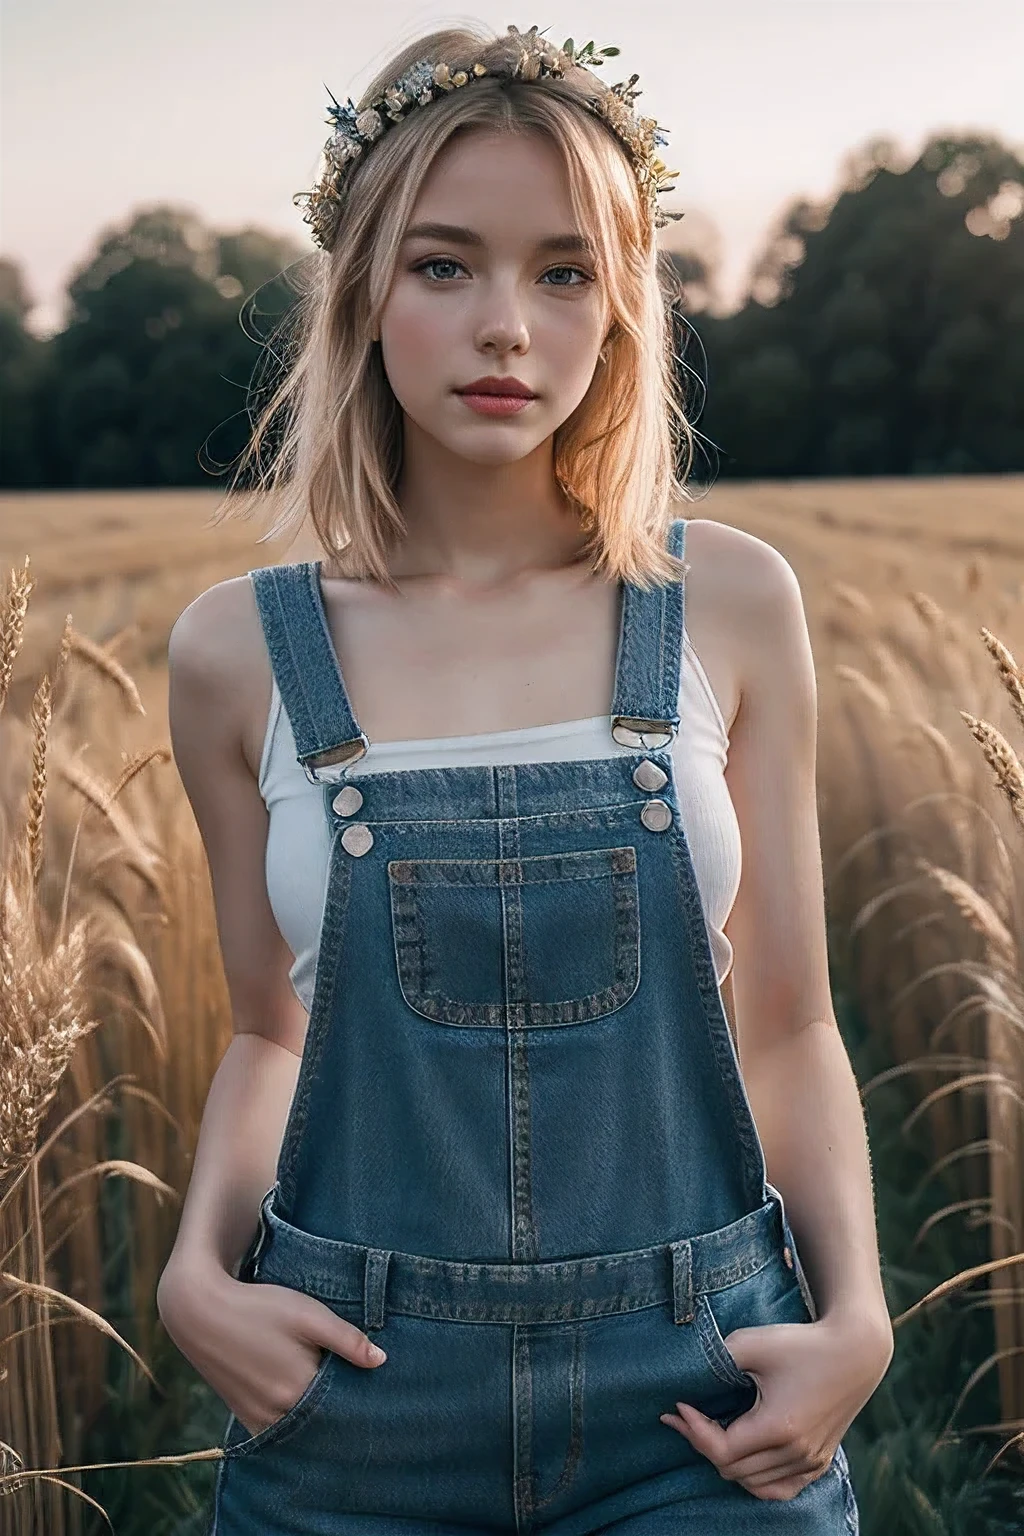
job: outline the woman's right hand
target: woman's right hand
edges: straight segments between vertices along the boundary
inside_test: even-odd
[[[157,1287],[157,1308],[163,1324],[176,1346],[221,1398],[250,1435],[256,1435],[284,1416],[303,1394],[317,1372],[325,1348],[361,1367],[371,1368],[382,1363],[375,1346],[362,1330],[333,1312],[326,1304],[295,1289],[268,1283],[241,1282],[218,1266],[167,1266]]]

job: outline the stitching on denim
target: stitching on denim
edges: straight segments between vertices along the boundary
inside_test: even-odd
[[[515,819],[522,826],[533,824],[546,828],[582,826],[590,828],[610,828],[622,822],[624,812],[635,812],[648,802],[648,796],[603,806],[575,808],[569,811],[546,812],[512,818],[489,817],[417,818],[411,819],[359,818],[372,828],[386,828],[398,833],[437,827],[493,827],[498,821]],[[358,781],[380,777],[386,775],[363,775]],[[413,769],[401,771],[406,775],[421,771]],[[456,768],[439,772],[459,772],[467,770]],[[577,768],[584,766],[580,760],[572,760]],[[339,821],[347,824],[349,818],[338,817]],[[648,750],[644,756],[653,756]]]
[[[429,1296],[407,1297],[401,1304],[389,1303],[389,1313],[457,1322],[476,1322],[500,1325],[554,1323],[569,1323],[580,1320],[625,1315],[665,1304],[662,1292],[636,1293],[625,1301],[620,1297],[566,1300],[543,1305],[529,1301],[500,1303],[464,1301],[450,1303],[433,1301]]]
[[[525,948],[521,888],[513,884],[502,890],[500,925],[506,999],[502,1012],[506,1036],[506,1056],[510,1088],[512,1185],[510,1219],[513,1259],[533,1262],[539,1257],[540,1245],[533,1200],[532,1175],[532,1106],[529,1077],[529,1056],[525,1038],[518,1026],[524,1015],[524,1003],[519,999],[526,989],[525,975],[528,964]],[[520,831],[518,819],[518,779],[514,765],[499,765],[495,771],[495,803],[502,813],[497,829],[497,849],[501,866],[522,869]]]
[[[514,1328],[512,1336],[512,1363],[514,1431],[513,1492],[517,1531],[523,1519],[529,1520],[532,1494],[531,1436],[532,1424],[532,1378],[528,1334]]]
[[[225,1451],[225,1458],[237,1459],[252,1454],[270,1445],[279,1445],[305,1424],[322,1400],[328,1387],[328,1375],[333,1362],[334,1353],[327,1349],[315,1375],[295,1403],[280,1417],[261,1431]]]
[[[634,635],[637,625],[636,613],[637,589],[627,581],[623,586],[619,655],[612,715],[630,715],[636,693],[633,656]]]
[[[582,1455],[583,1421],[583,1395],[584,1375],[583,1362],[584,1346],[584,1330],[578,1327],[574,1331],[573,1352],[570,1365],[569,1389],[570,1403],[570,1437],[565,1459],[559,1476],[549,1492],[534,1499],[533,1509],[537,1510],[551,1503],[573,1480]]]
[[[714,1271],[715,1285],[703,1283],[699,1288],[701,1294],[713,1294],[762,1272],[773,1260],[773,1255],[769,1254],[763,1257],[752,1256],[738,1260],[726,1266],[717,1266]]]
[[[660,598],[658,614],[659,627],[658,636],[657,689],[659,708],[664,708],[667,703],[667,684],[665,664],[665,646],[668,615],[669,585],[663,585],[660,590]],[[672,703],[672,714],[678,710],[678,701]]]
[[[679,726],[679,694],[682,633],[684,621],[683,588],[681,581],[666,583],[662,588],[659,643],[659,693],[663,710],[663,717]],[[670,553],[675,554],[677,545],[681,545],[685,529],[682,519],[675,519],[670,526],[668,544]]]
[[[627,713],[619,707],[623,697],[625,678],[625,665],[624,646],[628,592],[626,584],[620,580],[618,584],[618,628],[616,644],[615,670],[613,684],[613,694],[608,726],[616,715]]]
[[[312,705],[305,692],[303,675],[292,642],[291,628],[287,618],[284,599],[285,583],[293,579],[271,567],[251,574],[265,640],[282,697],[282,705],[291,725],[297,745],[304,740],[316,741]],[[300,718],[293,720],[289,703],[297,709]]]
[[[511,1080],[512,1146],[513,1177],[512,1182],[513,1209],[512,1214],[513,1254],[517,1261],[533,1262],[539,1254],[539,1237],[536,1227],[532,1193],[531,1108],[526,1039],[520,1030],[509,1030],[507,1036],[507,1047]]]
[[[628,849],[631,859],[607,859],[606,854],[624,853],[628,850],[597,850],[606,866],[604,874],[586,878],[603,878],[611,881],[613,906],[613,981],[585,996],[541,1003],[525,999],[526,983],[521,913],[516,900],[522,889],[512,882],[486,882],[487,888],[504,890],[502,921],[506,940],[504,952],[509,1003],[466,1003],[441,991],[431,973],[428,924],[416,893],[420,884],[435,885],[432,881],[389,879],[394,952],[400,988],[407,1005],[422,1017],[454,1027],[525,1028],[560,1026],[590,1022],[616,1011],[634,995],[639,985],[640,965],[639,889],[634,848]],[[499,868],[502,861],[521,866],[523,860],[477,862]],[[396,861],[410,870],[421,861]],[[624,863],[627,867],[614,874],[608,870]],[[459,864],[466,861],[429,861]],[[527,884],[558,883],[545,880]]]
[[[330,632],[325,605],[320,587],[318,562],[300,562],[296,569],[304,577],[314,612],[319,622],[324,648],[336,683],[335,702],[340,708],[341,722],[345,734],[340,740],[348,741],[364,734],[356,718],[347,693],[341,666]]]
[[[697,1294],[696,1320],[697,1336],[709,1366],[720,1379],[731,1385],[748,1385],[748,1375],[733,1361],[710,1304],[708,1291]]]
[[[546,854],[485,859],[447,858],[436,859],[420,858],[389,860],[387,866],[389,877],[397,883],[436,886],[496,887],[556,883],[572,880],[591,880],[634,871],[637,863],[636,845],[625,845],[620,848],[567,851]],[[548,876],[542,875],[541,870],[552,865],[554,872]]]
[[[859,1512],[852,1483],[848,1460],[842,1442],[837,1448],[834,1463],[844,1495],[844,1520],[848,1536],[859,1536],[860,1530]]]
[[[332,845],[317,965],[317,982],[323,975],[332,978],[327,987],[314,985],[313,1011],[307,1026],[298,1078],[278,1159],[278,1180],[281,1186],[280,1214],[290,1213],[294,1202],[295,1167],[306,1124],[309,1104],[318,1066],[327,1037],[332,1028],[334,979],[347,925],[348,902],[351,880],[351,865],[339,843]]]
[[[722,1242],[689,1238],[636,1250],[519,1265],[501,1261],[443,1259],[399,1250],[388,1250],[401,1277],[390,1305],[394,1310],[400,1297],[407,1301],[431,1300],[441,1280],[453,1294],[469,1286],[485,1287],[494,1282],[526,1289],[537,1278],[547,1283],[578,1282],[609,1276],[618,1296],[624,1287],[632,1287],[632,1293],[664,1300],[672,1293],[668,1267],[675,1269],[680,1252],[698,1242],[694,1286],[701,1293],[718,1291],[782,1262],[777,1229],[778,1202],[774,1201],[726,1226]],[[287,1235],[297,1246],[284,1249],[287,1262],[274,1261],[279,1251],[275,1237],[267,1251],[267,1261],[261,1268],[262,1278],[330,1291],[340,1304],[361,1305],[366,1246],[333,1239],[309,1237],[293,1228]],[[272,1232],[290,1227],[275,1209],[273,1187],[260,1203]],[[715,1249],[738,1247],[742,1256],[726,1263],[715,1261]],[[351,1290],[339,1292],[335,1286],[347,1268],[354,1281]],[[641,1269],[647,1282],[646,1294],[636,1290]],[[417,1274],[430,1282],[419,1288],[409,1282]]]
[[[701,898],[684,832],[674,819],[667,832],[681,905],[688,928],[693,971],[702,1003],[701,1013],[718,1067],[721,1081],[733,1113],[733,1129],[740,1146],[744,1198],[752,1208],[763,1202],[765,1171],[758,1135],[744,1096],[744,1089],[732,1051],[730,1034],[715,976]]]
[[[282,636],[291,662],[293,687],[301,696],[305,713],[305,731],[313,744],[312,751],[316,753],[330,750],[332,743],[324,740],[318,722],[325,717],[329,722],[332,714],[330,701],[323,707],[318,705],[314,693],[307,689],[307,675],[315,680],[317,674],[324,675],[323,663],[325,659],[322,647],[319,651],[314,640],[303,655],[295,646],[296,625],[288,623],[285,596],[287,582],[293,596],[305,605],[305,595],[302,586],[302,566],[289,566],[279,570],[274,567],[274,587],[282,614]],[[328,665],[332,665],[333,651],[321,605],[315,602],[314,611],[319,610],[319,635],[326,648]],[[347,712],[343,698],[336,697],[335,703],[341,703],[343,716]],[[300,611],[298,632],[302,633],[304,616]],[[343,724],[342,742],[350,738]],[[342,689],[339,672],[336,681]],[[333,729],[328,729],[328,738],[333,734]]]

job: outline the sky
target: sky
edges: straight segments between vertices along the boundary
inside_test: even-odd
[[[291,195],[312,185],[327,126],[328,95],[356,97],[393,52],[423,32],[473,19],[503,31],[513,18],[523,32],[534,22],[558,45],[567,38],[621,47],[601,76],[609,82],[640,74],[638,110],[657,118],[671,136],[662,158],[681,173],[666,206],[688,210],[690,227],[717,230],[722,254],[721,293],[726,304],[738,304],[750,265],[789,199],[834,194],[846,154],[884,133],[912,158],[933,131],[991,133],[1024,154],[1024,0],[577,0],[516,17],[489,3],[461,11],[402,0],[233,0],[0,0],[0,254],[19,262],[35,305],[28,324],[41,336],[63,325],[63,287],[107,226],[126,222],[135,208],[160,201],[182,203],[222,230],[253,223],[309,246],[309,232]]]

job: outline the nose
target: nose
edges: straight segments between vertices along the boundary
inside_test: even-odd
[[[480,318],[476,328],[475,342],[478,349],[503,354],[507,352],[525,353],[530,344],[530,336],[521,300],[515,284],[490,284],[482,301]]]

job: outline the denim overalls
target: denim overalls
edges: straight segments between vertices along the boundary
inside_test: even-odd
[[[698,1533],[702,1536],[849,1536],[859,1525],[844,1449],[792,1500],[763,1500],[729,1479],[658,1416],[685,1399],[726,1425],[756,1402],[757,1390],[722,1341],[736,1327],[809,1321],[815,1313],[779,1193],[770,1184],[723,1007],[672,773],[685,597],[681,581],[646,591],[624,582],[607,758],[348,774],[369,743],[353,717],[325,617],[317,562],[254,569],[249,573],[274,671],[307,779],[320,786],[332,847],[308,1032],[279,1160],[240,1279],[298,1288],[366,1331],[388,1352],[386,1364],[364,1369],[327,1350],[311,1383],[284,1416],[252,1437],[232,1414],[225,1433],[210,1536],[436,1536]],[[682,557],[685,522],[671,524],[668,547]]]

